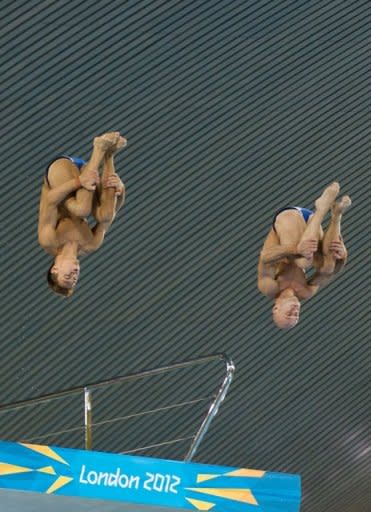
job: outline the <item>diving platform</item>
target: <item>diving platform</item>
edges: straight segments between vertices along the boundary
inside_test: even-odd
[[[215,512],[298,512],[300,508],[301,486],[300,476],[243,468],[209,465],[196,463],[73,449],[50,446],[0,441],[0,496],[1,512],[70,512],[119,512],[123,511],[138,512],[179,512],[193,510],[211,510]]]
[[[0,404],[0,512],[172,512],[193,511],[232,512],[299,512],[301,493],[300,476],[252,469],[194,463],[193,459],[212,421],[225,398],[234,374],[234,363],[225,354],[212,354],[194,359],[117,377],[8,404]],[[125,396],[132,396],[137,388],[136,399],[126,403]],[[164,429],[164,425],[171,418],[173,429]],[[147,452],[161,449],[159,455]],[[130,407],[138,401],[138,410]],[[167,393],[158,393],[159,388],[164,388]],[[221,383],[220,368],[221,364],[223,369]],[[163,434],[157,441],[155,434]],[[170,460],[165,453],[166,448],[170,454]],[[163,437],[167,431],[170,437]]]

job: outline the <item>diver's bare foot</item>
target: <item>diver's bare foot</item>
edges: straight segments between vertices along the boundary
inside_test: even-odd
[[[105,152],[110,151],[112,152],[118,143],[121,137],[120,133],[118,132],[109,132],[94,138],[94,147],[101,150]]]
[[[112,149],[107,151],[107,154],[112,154],[116,153],[127,146],[127,139],[121,135],[120,135],[117,141],[115,146],[112,147]]]
[[[327,212],[330,208],[335,200],[340,190],[340,186],[338,182],[334,182],[326,188],[321,195],[315,202],[315,206],[317,211]]]
[[[332,207],[332,214],[336,215],[337,214],[342,214],[345,210],[351,206],[352,202],[351,203],[351,198],[347,195],[346,195],[342,197],[340,201],[333,204]]]

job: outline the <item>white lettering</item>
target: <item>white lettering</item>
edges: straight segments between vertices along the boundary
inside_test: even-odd
[[[124,488],[128,487],[129,481],[128,476],[126,474],[122,474],[119,479],[119,483],[120,487]]]
[[[181,482],[181,479],[178,477],[174,475],[172,475],[172,480],[173,480],[170,486],[170,492],[177,494],[178,492],[176,488]]]
[[[181,481],[179,477],[175,475],[165,475],[158,473],[153,474],[147,472],[146,475],[148,478],[144,481],[143,486],[145,490],[158,492],[171,493],[177,494],[178,492],[177,488]]]
[[[110,473],[108,481],[108,486],[115,487],[117,487],[120,473],[120,471],[118,467],[115,473]]]
[[[94,471],[89,471],[88,476],[87,474],[87,479],[89,484],[94,485],[98,482],[98,474]]]
[[[151,491],[152,489],[152,485],[151,485],[154,479],[154,474],[146,472],[146,476],[149,477],[145,480],[144,485],[144,489]]]
[[[107,487],[108,473],[100,472],[98,475],[98,485],[101,485],[102,479],[103,481],[103,485]]]
[[[81,469],[80,478],[79,480],[81,484],[82,483],[86,484],[89,483],[85,480],[84,480],[85,466],[84,464]]]
[[[140,477],[139,476],[135,476],[131,475],[130,478],[130,483],[129,487],[132,488],[139,489],[140,479]]]
[[[114,473],[103,472],[99,472],[92,470],[87,470],[85,465],[82,465],[79,479],[80,483],[84,484],[101,486],[110,487],[120,487],[124,489],[129,488],[133,488],[138,489],[140,484],[140,476],[128,475],[124,473],[121,473],[121,469],[118,467]]]
[[[155,476],[154,485],[153,484],[153,489],[158,492],[162,492],[163,491],[164,483],[164,478],[166,478],[162,475],[157,473]]]

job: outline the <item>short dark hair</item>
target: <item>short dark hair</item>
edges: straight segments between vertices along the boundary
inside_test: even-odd
[[[61,295],[65,297],[70,297],[73,293],[74,292],[73,288],[67,288],[60,286],[57,282],[57,273],[51,271],[54,265],[54,261],[53,263],[48,270],[47,275],[47,280],[49,288],[55,293],[59,295]]]

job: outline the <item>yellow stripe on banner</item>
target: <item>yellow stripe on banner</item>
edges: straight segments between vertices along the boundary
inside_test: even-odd
[[[24,473],[33,471],[33,469],[28,468],[10,464],[6,463],[1,463],[0,461],[0,476],[4,476],[6,475]]]
[[[187,498],[185,499],[193,505],[193,506],[199,510],[205,510],[207,511],[216,505],[213,503],[207,502],[199,500],[191,499],[192,498]]]
[[[56,473],[53,467],[51,466],[46,466],[48,467],[44,467],[37,470],[38,472],[47,474],[52,475],[56,475]]]
[[[246,468],[240,468],[242,469],[235,470],[231,472],[225,474],[225,476],[238,477],[262,478],[265,475],[266,471],[248,469]]]
[[[49,488],[46,492],[48,494],[50,494],[61,488],[69,483],[73,480],[73,478],[62,476],[60,476]]]
[[[249,504],[258,505],[256,500],[252,493],[249,489],[240,489],[220,488],[222,489],[214,488],[188,488],[186,489],[196,492],[224,498]]]
[[[19,443],[23,446],[27,448],[43,455],[47,457],[67,465],[69,465],[68,463],[53,450],[47,446],[33,444]]]
[[[197,483],[201,483],[205,481],[217,478],[221,475],[219,474],[198,474],[197,477]]]

